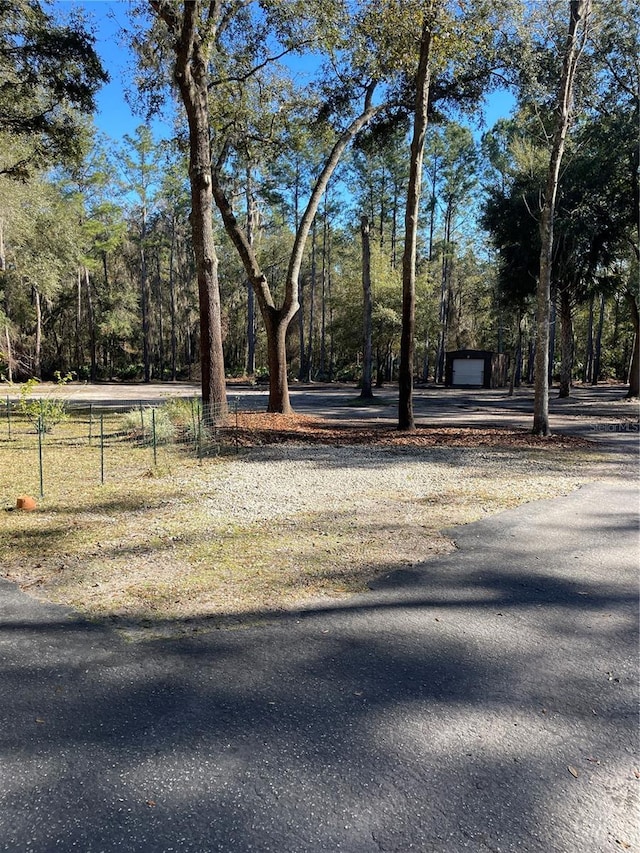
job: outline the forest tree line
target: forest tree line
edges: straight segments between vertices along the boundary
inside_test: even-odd
[[[210,156],[216,207],[212,220],[225,377],[265,380],[271,370],[264,316],[286,302],[290,286],[297,308],[284,331],[288,377],[302,381],[361,381],[364,357],[363,282],[370,280],[370,344],[374,385],[397,381],[403,321],[403,259],[406,197],[411,166],[412,84],[416,49],[412,6],[431,9],[431,30],[445,45],[433,66],[422,164],[415,272],[415,342],[412,373],[417,381],[443,382],[446,351],[467,348],[507,353],[512,384],[533,381],[536,333],[535,300],[540,244],[539,219],[554,112],[554,84],[563,43],[566,4],[537,4],[538,19],[524,31],[521,4],[469,3],[463,20],[450,3],[380,3],[364,3],[296,3],[226,4],[226,29],[218,34],[208,61]],[[201,377],[202,301],[193,236],[189,133],[178,102],[170,139],[156,139],[144,120],[134,134],[114,142],[96,133],[91,119],[96,91],[107,79],[82,16],[62,21],[33,0],[0,4],[0,292],[0,375],[10,382],[70,373],[82,380],[175,380]],[[638,32],[638,8],[624,0],[599,5],[582,58],[559,185],[554,237],[549,376],[568,395],[572,381],[628,380],[638,334],[638,170],[639,74],[633,46]],[[163,27],[163,3],[142,4],[132,19],[131,39],[138,54],[140,109],[149,112],[171,93],[170,25]],[[517,98],[512,115],[486,130],[477,122],[482,98],[498,81]],[[317,85],[300,84],[291,55],[318,56]],[[448,35],[439,29],[444,8],[450,16]],[[291,283],[292,257],[300,257]]]

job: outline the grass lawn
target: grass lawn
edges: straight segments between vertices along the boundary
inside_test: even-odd
[[[589,479],[595,455],[585,442],[563,439],[535,442],[522,433],[494,430],[420,431],[405,437],[390,429],[364,430],[317,419],[243,416],[234,440],[241,452],[198,458],[188,445],[169,443],[152,448],[120,433],[112,422],[104,458],[95,432],[89,444],[86,422],[68,421],[44,437],[43,458],[44,496],[39,496],[38,436],[16,426],[11,439],[0,434],[0,563],[3,575],[31,595],[70,606],[90,618],[111,620],[137,638],[196,631],[216,626],[251,622],[324,596],[337,597],[364,590],[374,577],[393,568],[427,560],[455,547],[442,530],[529,501],[566,493]],[[325,479],[312,501],[294,512],[272,513],[263,508],[252,519],[250,483],[269,483],[275,494],[288,492],[293,471],[304,489],[308,468],[291,462],[280,485],[278,469],[250,449],[256,445],[293,443],[312,466],[315,446],[358,446],[380,456],[380,480],[369,480],[368,492],[338,500]],[[390,484],[384,472],[393,453],[404,453],[399,462],[411,466],[402,487]],[[33,513],[16,510],[16,497],[24,492],[34,496],[38,505]],[[343,464],[334,477],[349,477]],[[431,492],[426,484],[438,478]]]

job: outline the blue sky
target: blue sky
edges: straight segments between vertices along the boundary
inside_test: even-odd
[[[96,117],[96,125],[103,132],[116,141],[120,140],[124,134],[132,134],[143,121],[142,116],[135,116],[126,102],[124,94],[126,86],[131,77],[132,58],[126,45],[121,42],[120,29],[126,29],[128,25],[127,16],[129,5],[128,0],[55,0],[55,8],[62,12],[80,7],[86,10],[95,29],[96,49],[111,79],[110,83],[103,87],[97,95],[98,113]],[[157,127],[156,131],[161,134],[161,128]]]
[[[121,140],[124,134],[133,134],[137,126],[143,122],[142,117],[133,114],[123,95],[131,76],[132,58],[125,44],[121,42],[119,31],[128,27],[127,13],[130,5],[128,0],[55,0],[54,7],[62,12],[79,7],[86,9],[95,27],[96,49],[112,80],[97,95],[98,113],[95,123],[100,130],[117,142]],[[485,119],[487,127],[491,127],[497,119],[508,114],[514,103],[513,98],[507,93],[497,93],[488,99],[485,109]],[[154,122],[152,129],[157,137],[167,136],[172,132],[160,122]]]

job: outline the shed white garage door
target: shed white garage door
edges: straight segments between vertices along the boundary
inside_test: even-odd
[[[453,366],[452,385],[462,385],[483,386],[484,382],[484,359],[463,359],[459,358],[453,360]]]

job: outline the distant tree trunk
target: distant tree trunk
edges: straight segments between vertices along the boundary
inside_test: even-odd
[[[9,326],[7,298],[6,290],[3,286],[4,294],[4,298],[5,318],[4,329],[6,345],[6,351],[7,369],[8,373],[7,377],[9,382],[13,382],[13,362],[11,340]],[[4,274],[6,270],[6,261],[4,237],[4,220],[0,216],[0,274],[0,284],[4,284]]]
[[[306,374],[305,378],[307,382],[311,382],[313,370],[313,338],[315,315],[316,282],[317,276],[317,240],[316,221],[314,217],[312,228],[311,249],[311,266],[310,281],[309,304],[309,320],[307,346],[306,361]]]
[[[9,383],[13,383],[13,361],[11,341],[8,321],[6,322],[4,327],[6,346],[6,356],[8,376],[7,376]]]
[[[164,380],[165,366],[165,353],[164,328],[165,322],[162,289],[161,258],[159,248],[156,252],[156,290],[157,308],[156,313],[158,324],[157,330],[158,356],[159,365],[158,378],[162,381]]]
[[[541,248],[540,255],[540,268],[537,292],[537,337],[536,341],[533,434],[545,436],[550,434],[549,419],[549,388],[548,377],[552,264],[555,210],[560,168],[570,121],[573,85],[578,62],[582,49],[578,36],[579,25],[583,22],[583,44],[586,37],[586,19],[590,12],[591,0],[570,0],[569,7],[570,19],[558,97],[555,128],[544,196],[540,225]]]
[[[518,330],[516,348],[512,366],[508,396],[513,396],[515,387],[519,384],[519,376],[521,368],[522,356],[522,316],[520,315],[518,319]]]
[[[384,248],[385,238],[385,229],[386,209],[385,205],[386,199],[386,170],[383,165],[380,178],[379,195],[380,204],[379,225],[379,245],[382,250]]]
[[[587,335],[585,350],[585,355],[582,374],[582,380],[584,384],[591,383],[593,374],[593,330],[595,293],[590,296]]]
[[[141,224],[140,245],[140,300],[142,331],[144,382],[149,383],[151,378],[150,328],[150,300],[146,250],[146,216],[143,208]]]
[[[391,267],[394,271],[397,267],[398,229],[399,186],[398,182],[394,180],[393,191],[394,191],[392,211],[391,245]]]
[[[573,362],[573,335],[572,308],[570,294],[566,287],[561,290],[560,297],[561,333],[561,360],[559,394],[559,398],[566,398],[570,396]]]
[[[373,398],[372,381],[372,299],[371,276],[370,227],[368,217],[364,214],[361,218],[362,252],[363,316],[363,358],[361,392],[360,396],[363,400]]]
[[[429,202],[429,253],[428,255],[430,263],[433,259],[433,248],[435,228],[435,217],[437,202],[436,196],[437,178],[437,172],[438,166],[437,157],[434,153],[433,162],[433,166],[431,174],[431,196]]]
[[[535,338],[530,337],[528,341],[527,356],[527,383],[531,385],[534,381],[535,359]]]
[[[550,389],[553,384],[554,367],[555,359],[557,320],[557,314],[555,294],[552,293],[550,308],[549,339],[549,347],[547,371],[548,385]]]
[[[332,382],[334,377],[335,361],[335,352],[333,331],[334,325],[334,314],[332,294],[332,276],[330,271],[327,282],[327,296],[328,302],[329,324],[330,335],[329,336],[329,356],[328,377],[328,381]],[[329,256],[329,268],[331,271],[331,256]]]
[[[320,343],[319,370],[319,375],[322,381],[326,381],[327,370],[326,369],[326,311],[328,265],[329,237],[328,230],[329,223],[328,216],[328,194],[325,189],[324,200],[323,232],[322,245],[321,286],[321,320]]]
[[[592,385],[597,385],[600,378],[601,366],[601,359],[602,339],[605,316],[605,295],[601,292],[599,302],[599,317],[594,348],[592,381]]]
[[[429,348],[430,344],[428,332],[425,337],[424,346],[424,354],[422,370],[422,380],[424,383],[428,383],[429,369],[430,365],[429,360]]]
[[[86,294],[87,304],[87,315],[89,335],[90,359],[90,380],[93,384],[97,379],[97,348],[94,309],[90,274],[88,269],[84,266],[83,271],[83,277]]]
[[[384,375],[385,359],[380,344],[377,344],[376,349],[376,379],[375,388],[382,388],[384,384]]]
[[[299,381],[304,381],[307,375],[306,360],[306,341],[304,324],[305,322],[304,299],[304,280],[298,271],[297,287],[298,301],[298,327],[299,341],[298,345],[299,357],[299,364],[298,377]],[[300,192],[301,176],[299,159],[296,159],[296,163],[294,185],[294,226],[297,234],[300,221]]]
[[[629,290],[625,292],[625,296],[629,305],[635,334],[628,380],[629,384],[627,398],[636,398],[640,396],[640,315],[636,298]]]
[[[451,267],[450,247],[452,218],[451,207],[448,203],[445,215],[445,229],[442,250],[441,277],[440,306],[439,312],[440,328],[438,340],[438,348],[436,362],[436,372],[435,377],[436,381],[441,383],[444,381],[449,314]]]
[[[82,286],[83,282],[82,271],[80,267],[77,272],[76,287],[76,301],[75,324],[75,335],[74,358],[76,369],[79,371],[82,365],[82,350],[80,338],[82,323]]]
[[[176,296],[175,273],[175,257],[176,229],[175,216],[172,216],[171,227],[171,236],[169,260],[169,300],[170,322],[170,339],[171,361],[171,379],[175,382],[177,378],[177,313]]]
[[[412,431],[415,427],[413,408],[413,385],[415,334],[415,295],[417,242],[424,148],[428,117],[431,47],[432,43],[433,7],[432,2],[425,12],[422,27],[419,62],[416,78],[416,93],[414,111],[414,123],[411,147],[410,166],[405,217],[405,240],[402,264],[403,292],[402,309],[402,328],[400,353],[398,429]]]
[[[42,320],[41,299],[38,287],[34,285],[33,290],[33,296],[36,315],[35,343],[34,348],[34,374],[36,378],[42,379],[41,365],[42,331]]]

